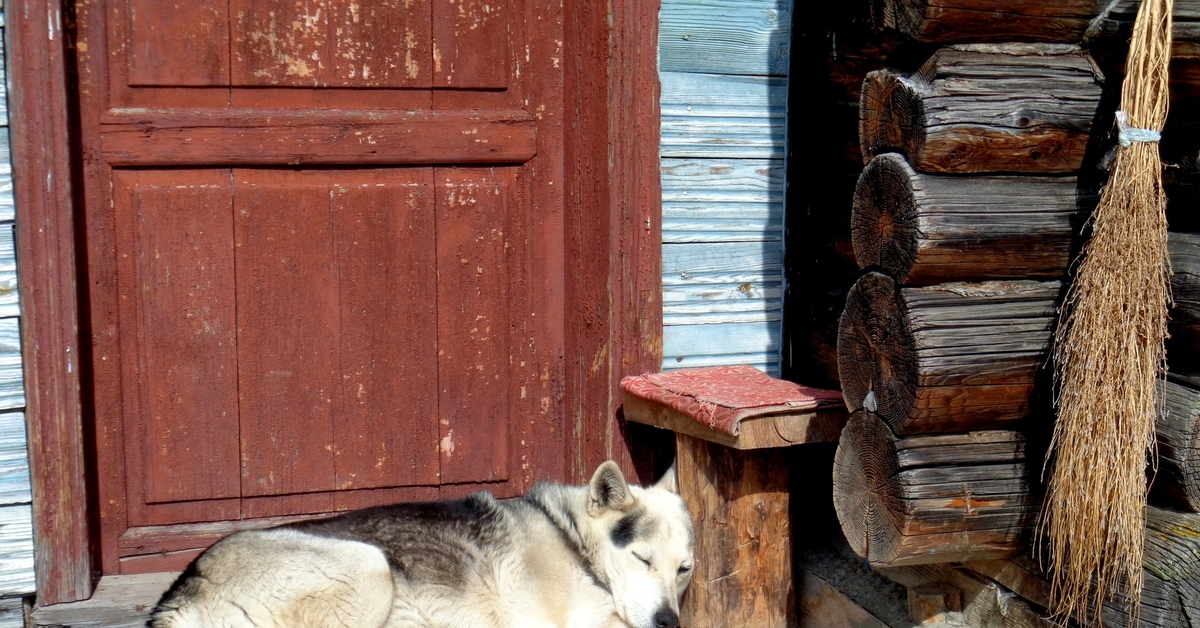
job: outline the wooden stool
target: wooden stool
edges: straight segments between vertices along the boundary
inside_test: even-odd
[[[624,398],[624,418],[676,432],[676,468],[680,492],[691,510],[696,534],[696,568],[681,610],[681,626],[750,626],[765,628],[799,625],[793,574],[789,512],[789,460],[796,452],[787,448],[803,443],[836,442],[847,417],[843,407],[835,406],[741,418],[737,435],[710,428],[689,415],[664,404],[631,394],[627,389]]]

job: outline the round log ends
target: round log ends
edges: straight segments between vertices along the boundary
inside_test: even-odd
[[[864,80],[860,96],[859,141],[864,164],[877,155],[892,152],[902,153],[913,159],[919,158],[925,139],[925,106],[918,83],[904,76],[889,70],[878,70],[868,73]]]
[[[918,372],[912,338],[906,327],[905,314],[897,295],[895,282],[889,276],[876,272],[870,272],[863,275],[850,289],[838,329],[838,371],[844,398],[850,413],[864,409],[876,413],[893,427],[905,425],[914,406]]]
[[[845,536],[854,552],[874,564],[887,564],[896,557],[899,533],[892,518],[894,496],[889,495],[890,479],[896,470],[897,453],[889,429],[871,412],[858,412],[852,416],[843,430],[834,458],[833,477],[835,510]]]
[[[914,197],[913,178],[916,173],[901,155],[889,153],[877,156],[869,162],[859,177],[853,199],[851,223],[852,244],[859,267],[863,269],[874,267],[879,268],[902,283],[917,262],[918,241],[921,237],[917,223],[917,203]]]
[[[1030,496],[1023,437],[1017,431],[1005,430],[897,438],[877,415],[864,411],[853,414],[842,433],[833,462],[833,503],[844,535],[854,551],[875,566],[897,566],[1006,558],[1019,551],[1026,541],[1037,510]]]

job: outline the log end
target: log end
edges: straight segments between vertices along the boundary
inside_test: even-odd
[[[1036,511],[1031,499],[1024,460],[1024,443],[1019,433],[1010,431],[975,432],[967,434],[897,438],[880,418],[869,412],[858,412],[847,423],[835,454],[833,473],[833,503],[844,534],[852,549],[875,566],[901,566],[1007,558],[1020,550],[1027,539]]]
[[[870,272],[863,275],[850,289],[838,329],[838,374],[847,408],[851,413],[863,409],[877,413],[893,427],[905,425],[914,406],[917,384],[917,368],[912,339],[905,322],[905,314],[899,299],[895,282],[889,276],[876,272]]]
[[[916,263],[920,235],[917,226],[917,201],[914,195],[914,177],[918,176],[902,155],[886,153],[877,156],[870,161],[859,177],[852,202],[851,230],[852,244],[860,269],[879,268],[902,283]]]
[[[852,416],[843,431],[835,454],[833,467],[834,507],[844,535],[853,551],[874,565],[888,564],[896,558],[899,532],[891,518],[890,479],[897,469],[897,453],[890,431],[873,413],[859,412]]]
[[[866,75],[860,94],[859,138],[860,148],[865,164],[878,155],[890,152],[898,152],[914,157],[920,154],[925,141],[925,112],[920,83],[887,69],[870,72]]]

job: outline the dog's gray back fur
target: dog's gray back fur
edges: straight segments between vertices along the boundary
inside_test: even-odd
[[[163,597],[148,624],[154,628],[225,624],[230,626],[345,625],[397,628],[410,626],[564,626],[657,628],[677,625],[678,598],[691,575],[691,527],[681,500],[661,489],[627,487],[616,466],[606,462],[587,487],[539,484],[524,497],[500,501],[483,492],[459,500],[374,507],[324,519],[232,535],[196,559]],[[315,596],[326,606],[318,611],[293,609]],[[665,590],[655,598],[646,593],[655,586]]]

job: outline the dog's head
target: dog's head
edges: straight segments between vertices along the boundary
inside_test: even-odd
[[[693,550],[694,534],[690,516],[676,486],[674,470],[654,486],[644,488],[629,485],[615,462],[607,461],[596,470],[589,484],[588,513],[604,538],[594,558],[596,567],[609,586],[619,618],[634,628],[679,628],[680,598],[691,580],[694,563]]]

